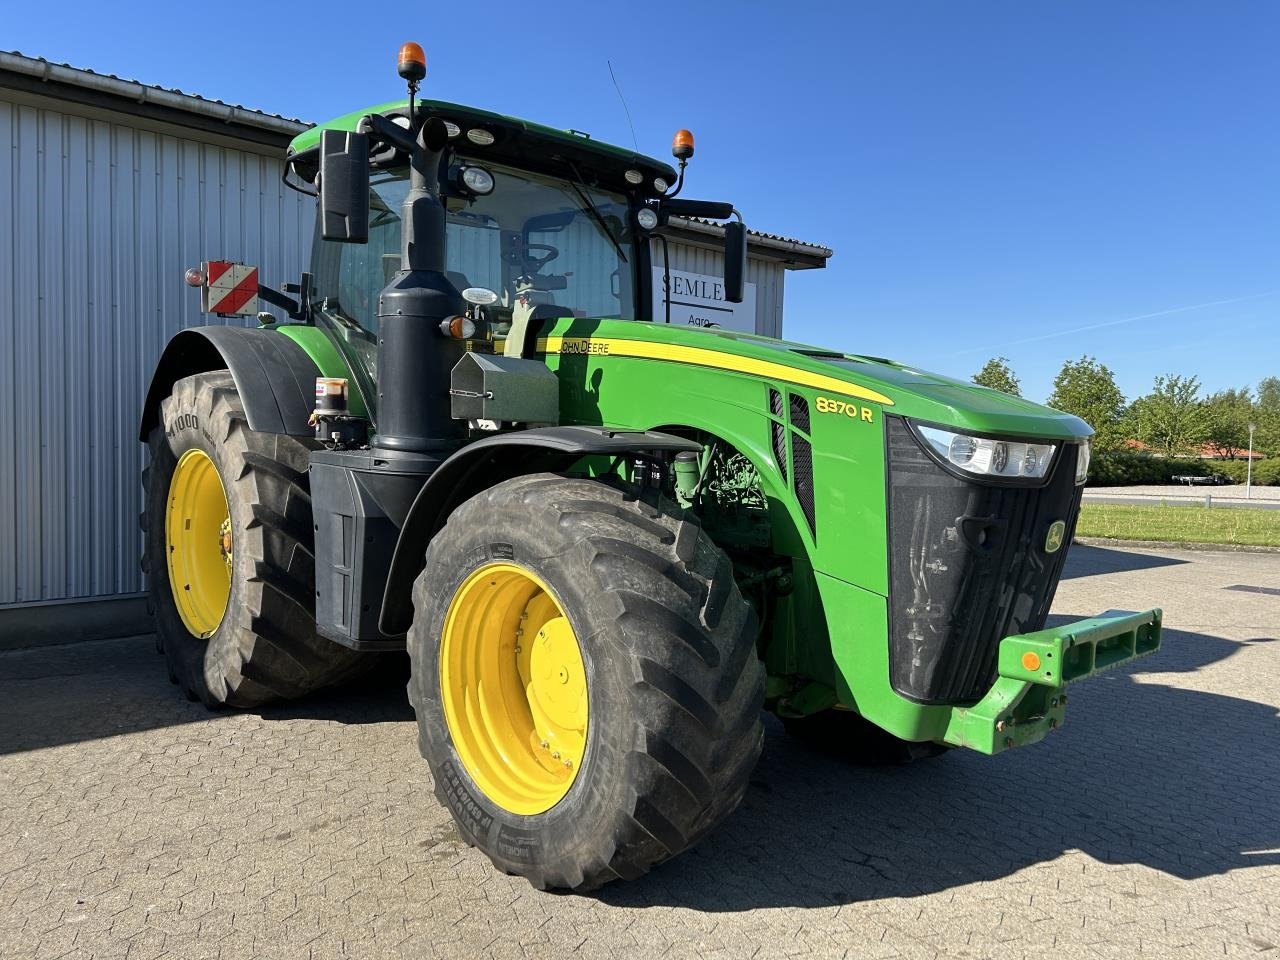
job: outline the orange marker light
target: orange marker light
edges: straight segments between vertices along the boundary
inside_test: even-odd
[[[400,76],[409,81],[420,81],[426,76],[426,59],[422,47],[414,42],[406,42],[400,47],[397,62],[397,69]]]
[[[1033,651],[1028,651],[1023,653],[1021,659],[1021,663],[1024,668],[1029,671],[1038,671],[1041,665],[1041,660],[1039,655]]]
[[[457,339],[469,339],[476,335],[476,325],[470,318],[460,315],[456,315],[441,322],[440,329],[444,335]]]
[[[673,138],[672,151],[673,156],[679,159],[686,160],[692,157],[694,153],[694,135],[687,129],[679,129]]]

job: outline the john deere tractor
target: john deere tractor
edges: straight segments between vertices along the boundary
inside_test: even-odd
[[[1044,630],[1075,523],[1089,463],[1089,425],[1070,415],[889,360],[671,322],[651,293],[655,255],[672,216],[723,221],[724,295],[742,299],[747,232],[732,204],[680,198],[694,139],[681,130],[673,150],[678,167],[582,136],[456,104],[417,99],[426,59],[409,43],[398,60],[409,98],[344,116],[297,136],[285,159],[287,183],[318,197],[311,271],[278,292],[245,266],[212,260],[187,273],[211,312],[255,314],[262,300],[287,312],[290,321],[188,328],[168,343],[141,413],[141,439],[148,444],[144,563],[171,678],[208,706],[250,708],[343,681],[381,651],[408,650],[421,751],[462,834],[502,869],[541,887],[581,889],[642,874],[696,842],[738,806],[762,747],[762,707],[781,717],[789,730],[853,758],[907,761],[958,747],[989,754],[1038,741],[1065,719],[1066,685],[1158,648],[1161,612],[1113,614]]]

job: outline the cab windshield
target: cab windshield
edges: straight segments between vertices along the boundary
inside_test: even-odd
[[[634,260],[628,201],[624,196],[574,182],[488,164],[495,186],[487,196],[445,196],[447,219],[445,260],[447,277],[459,291],[471,287],[487,288],[498,295],[498,310],[508,312],[518,303],[535,306],[541,316],[635,319]],[[410,184],[404,168],[376,173],[371,182],[369,238],[367,245],[324,241],[317,226],[312,252],[313,308],[337,330],[372,378],[376,380],[377,295],[400,267],[401,211]]]

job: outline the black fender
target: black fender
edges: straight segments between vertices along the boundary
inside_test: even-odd
[[[410,588],[424,566],[427,546],[455,508],[482,490],[517,476],[538,472],[557,472],[568,468],[583,457],[594,455],[616,456],[637,453],[672,454],[685,451],[700,452],[702,448],[698,442],[664,433],[619,430],[590,426],[559,426],[492,435],[469,444],[450,456],[431,474],[413,502],[397,540],[385,588],[379,623],[381,631],[390,637],[407,633],[413,614]]]
[[[275,331],[228,326],[202,326],[181,331],[168,342],[155,369],[143,408],[140,426],[140,439],[145,442],[149,433],[159,422],[160,405],[178,379],[200,373],[226,368],[231,373],[244,404],[249,430],[313,437],[315,431],[307,424],[314,405],[315,379],[322,374],[314,362],[295,341]]]

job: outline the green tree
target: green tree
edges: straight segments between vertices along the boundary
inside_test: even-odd
[[[1261,379],[1257,388],[1257,398],[1254,407],[1254,422],[1257,428],[1255,436],[1255,448],[1265,452],[1272,456],[1280,456],[1280,376]]]
[[[978,373],[971,378],[974,383],[1015,396],[1021,396],[1020,381],[1015,375],[1010,366],[1007,357],[996,357],[989,360]]]
[[[1252,395],[1248,388],[1222,390],[1208,397],[1205,401],[1207,420],[1204,439],[1218,456],[1234,459],[1246,452],[1248,444],[1248,426],[1255,414]]]
[[[1166,456],[1188,451],[1192,446],[1206,439],[1209,423],[1209,412],[1205,403],[1199,399],[1200,384],[1196,377],[1171,376],[1156,376],[1152,392],[1133,402],[1132,418],[1137,428],[1138,438]]]
[[[1100,451],[1112,450],[1121,446],[1126,438],[1123,422],[1125,398],[1117,386],[1112,371],[1091,356],[1083,356],[1077,361],[1067,361],[1053,381],[1053,391],[1047,401],[1048,405],[1079,417],[1095,429],[1094,448]]]

